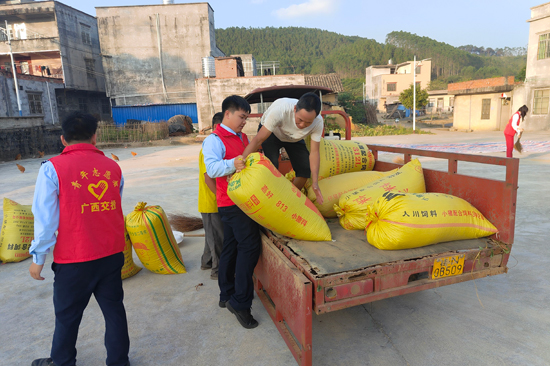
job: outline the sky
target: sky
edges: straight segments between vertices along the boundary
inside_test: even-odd
[[[207,1],[213,9],[216,28],[241,27],[298,27],[317,28],[351,36],[360,36],[384,43],[386,35],[393,31],[404,31],[431,38],[456,47],[469,44],[484,48],[526,47],[528,42],[529,25],[527,21],[531,16],[530,8],[544,3],[544,0],[461,0],[457,1],[439,0],[393,0],[389,1],[371,0],[244,0],[240,1],[220,0]],[[59,0],[65,4],[92,15],[96,15],[94,7],[161,4],[163,0]],[[174,0],[175,4],[188,1]]]

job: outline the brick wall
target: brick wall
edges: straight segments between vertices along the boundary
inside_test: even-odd
[[[234,78],[240,76],[238,75],[237,58],[215,58],[215,66],[216,78]]]
[[[477,89],[491,87],[495,87],[507,85],[514,85],[514,76],[510,76],[508,77],[502,77],[486,79],[474,80],[456,83],[448,84],[448,91],[462,90],[473,89]]]
[[[50,126],[35,127],[16,129],[4,129],[0,130],[0,161],[13,161],[19,153],[24,158],[38,157],[39,151],[43,151],[47,154],[54,154],[59,153],[63,150],[63,146],[60,140],[61,132],[61,128]]]

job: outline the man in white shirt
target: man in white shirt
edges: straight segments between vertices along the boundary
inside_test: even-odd
[[[262,116],[258,133],[246,148],[242,155],[245,160],[249,153],[257,151],[261,144],[265,156],[278,168],[279,149],[284,147],[290,159],[293,168],[296,173],[294,184],[299,189],[303,188],[308,178],[312,177],[312,188],[315,193],[317,202],[322,204],[323,198],[318,185],[318,177],[320,161],[319,147],[323,131],[323,120],[320,115],[321,107],[321,100],[315,93],[306,93],[300,99],[286,98],[277,99]],[[307,149],[304,138],[311,134],[311,152]],[[244,169],[244,161],[236,161],[235,166],[238,171]]]

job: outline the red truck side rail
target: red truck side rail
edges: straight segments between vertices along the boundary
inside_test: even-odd
[[[499,229],[499,233],[484,242],[485,247],[473,246],[450,250],[392,262],[379,264],[338,273],[321,274],[305,259],[292,250],[287,238],[268,233],[262,235],[262,253],[254,273],[255,290],[299,365],[312,366],[312,312],[320,314],[387,298],[494,275],[505,273],[514,237],[514,233],[519,164],[519,159],[514,159],[432,151],[376,145],[369,145],[376,159],[375,170],[384,171],[393,169],[402,165],[378,160],[379,151],[403,154],[405,163],[411,160],[412,155],[444,159],[448,161],[448,171],[424,170],[427,191],[449,194],[463,198],[474,206]],[[488,179],[458,174],[458,161],[504,166],[506,170],[505,180]],[[460,275],[436,279],[430,277],[435,259],[459,253],[465,256],[464,272]],[[335,235],[337,227],[332,223],[334,230]]]

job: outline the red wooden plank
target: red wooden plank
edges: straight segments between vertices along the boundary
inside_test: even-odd
[[[266,236],[262,234],[262,253],[254,272],[255,282],[255,288],[258,295],[299,365],[310,366],[312,361],[312,284],[284,255]]]

